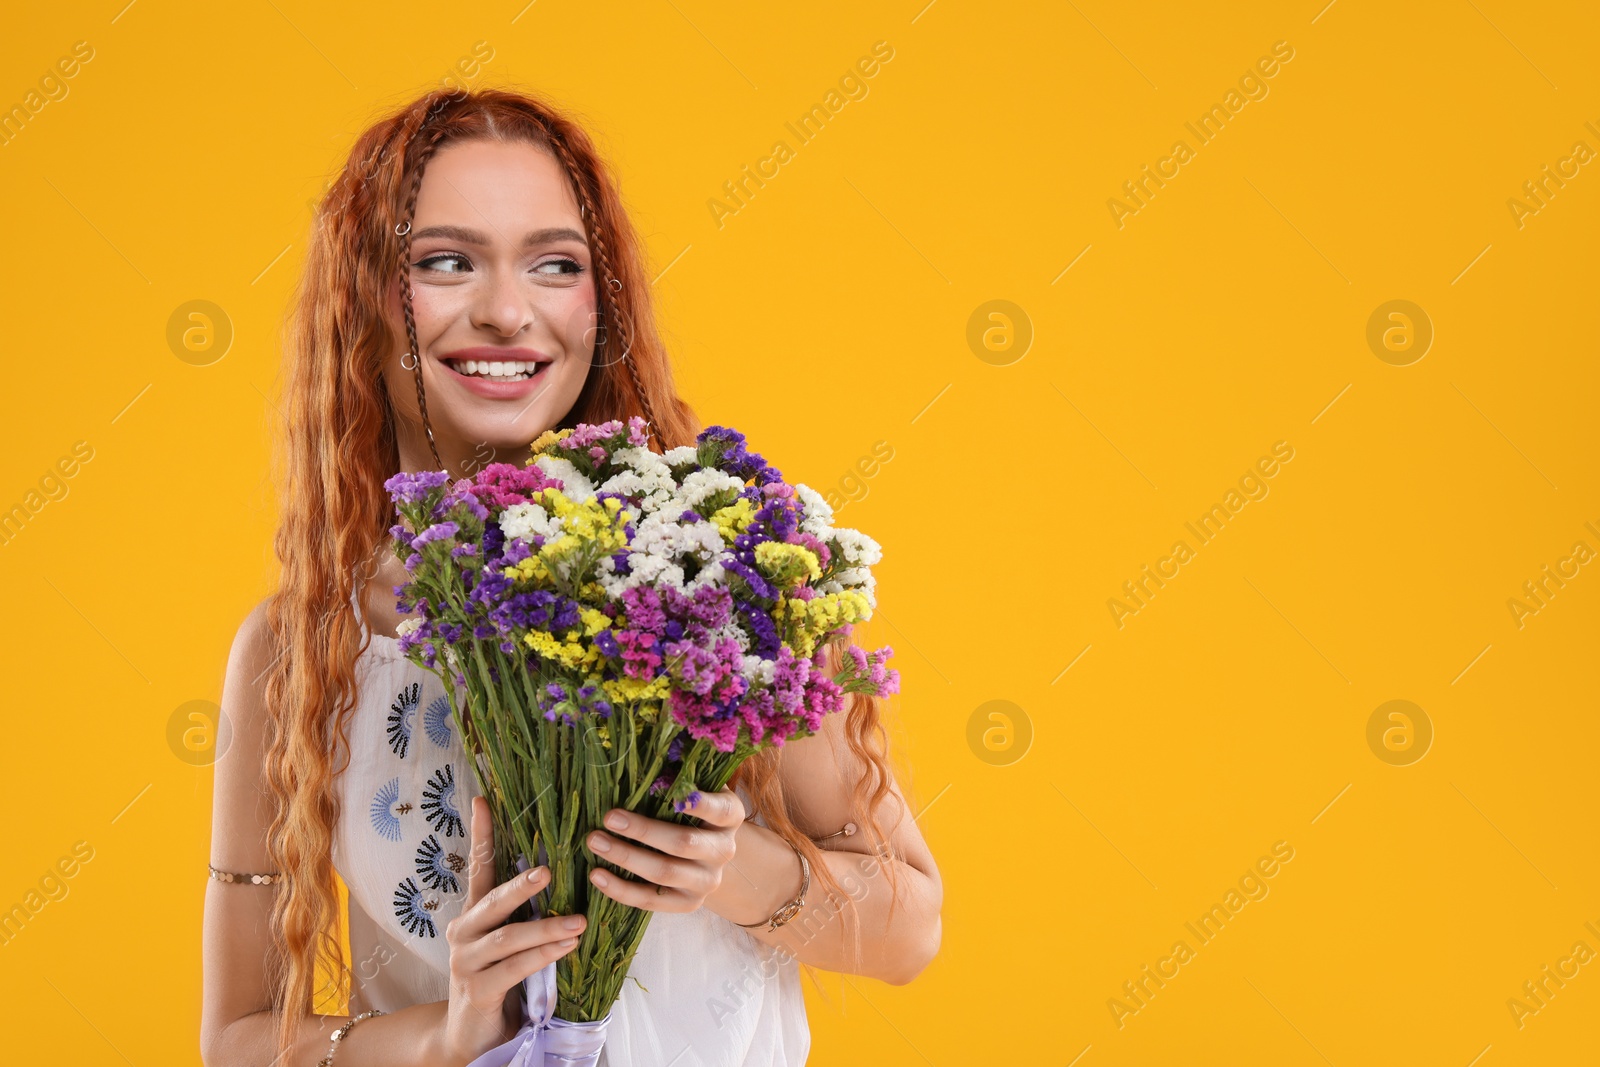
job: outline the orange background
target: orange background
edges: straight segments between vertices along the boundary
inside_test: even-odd
[[[182,739],[189,701],[216,701],[232,631],[273,579],[268,441],[278,422],[279,333],[315,199],[366,122],[441,78],[528,86],[579,112],[614,165],[648,249],[683,388],[705,420],[737,425],[789,476],[850,501],[838,515],[885,545],[873,639],[894,643],[904,678],[894,737],[947,889],[942,955],[906,988],[826,974],[808,993],[816,1063],[1190,1063],[1527,1065],[1578,1062],[1600,1020],[1600,964],[1562,964],[1578,941],[1600,953],[1595,659],[1600,579],[1572,550],[1600,551],[1593,268],[1600,171],[1576,162],[1535,214],[1508,205],[1582,143],[1600,153],[1599,19],[1590,5],[1509,3],[1140,5],[821,4],[793,13],[699,2],[326,5],[294,0],[239,6],[109,2],[16,11],[0,44],[0,105],[20,104],[81,40],[93,54],[0,148],[10,252],[0,267],[11,345],[0,505],[28,512],[0,548],[13,664],[1,909],[20,903],[79,841],[93,853],[0,953],[11,1055],[88,1064],[198,1063],[200,929],[213,773]],[[786,130],[881,41],[894,52],[807,144]],[[233,336],[221,358],[169,345],[168,320],[192,300],[215,303]],[[1208,544],[1186,530],[1281,441],[1294,450]],[[1187,130],[1279,43],[1293,50],[1207,144]],[[1209,944],[1187,930],[1282,841],[1293,859],[1272,866]],[[1193,153],[1133,214],[1107,205],[1182,139]],[[709,204],[783,139],[791,157],[733,214]],[[1549,965],[1576,975],[1520,1021],[1507,1005]],[[1172,575],[1132,614],[1107,607],[1149,564]],[[1570,575],[1535,614],[1510,608],[1548,563]],[[1413,304],[1392,344],[1368,345],[1368,319],[1394,299]],[[1148,965],[1173,976],[1140,1006],[1123,991]],[[770,403],[799,381],[815,383],[815,404]],[[469,80],[454,66],[482,42],[493,55]],[[1162,564],[1180,539],[1193,558]]]

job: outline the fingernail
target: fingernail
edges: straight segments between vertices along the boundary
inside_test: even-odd
[[[624,830],[628,825],[628,821],[625,815],[619,812],[612,812],[605,817],[605,824],[609,827],[616,830]]]
[[[597,870],[592,873],[593,880],[596,885],[604,888],[610,884],[610,880],[609,875],[602,871]]]
[[[564,948],[570,947],[576,944],[578,939],[574,938],[568,938],[558,942],[558,946]]]
[[[597,852],[605,852],[609,851],[611,847],[610,842],[602,835],[596,834],[591,836],[590,841],[590,847]]]
[[[544,874],[546,868],[540,867],[535,867],[526,872],[525,876],[527,881],[531,883],[538,881]]]
[[[582,928],[585,922],[584,917],[575,915],[567,917],[562,924],[566,929],[573,930],[577,930]]]

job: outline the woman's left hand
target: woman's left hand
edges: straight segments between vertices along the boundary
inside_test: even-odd
[[[747,816],[744,803],[732,789],[726,788],[717,793],[701,792],[698,801],[686,811],[699,819],[703,825],[690,827],[613,808],[603,819],[609,832],[593,831],[585,842],[598,856],[646,880],[638,883],[596,867],[590,879],[604,894],[624,904],[651,911],[690,912],[699,909],[721,884],[723,872],[736,853],[735,836]]]

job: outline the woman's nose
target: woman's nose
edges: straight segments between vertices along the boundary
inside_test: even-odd
[[[482,289],[474,310],[474,325],[495,331],[506,336],[514,336],[532,321],[533,313],[531,300],[520,285],[514,272],[494,271]]]

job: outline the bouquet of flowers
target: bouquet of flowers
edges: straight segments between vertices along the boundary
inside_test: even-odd
[[[629,880],[637,877],[588,850],[586,838],[613,806],[669,821],[689,822],[683,807],[699,790],[720,791],[753,752],[813,734],[849,693],[888,695],[899,691],[888,645],[868,654],[848,641],[853,625],[871,617],[879,545],[863,533],[832,527],[832,508],[805,484],[790,485],[731,428],[709,427],[690,446],[650,451],[642,418],[547,432],[534,442],[528,465],[491,464],[470,478],[452,480],[446,471],[400,473],[386,483],[401,520],[390,530],[409,577],[395,592],[408,618],[400,627],[400,648],[409,659],[439,675],[494,821],[499,857],[498,881],[536,862],[547,862],[553,878],[536,899],[542,913],[585,913],[589,919],[578,945],[528,987],[530,1021],[519,1036],[525,1047],[550,1028],[591,1026],[593,1055],[651,915],[593,890],[588,874],[597,865]],[[832,644],[844,646],[836,673],[827,668]]]

